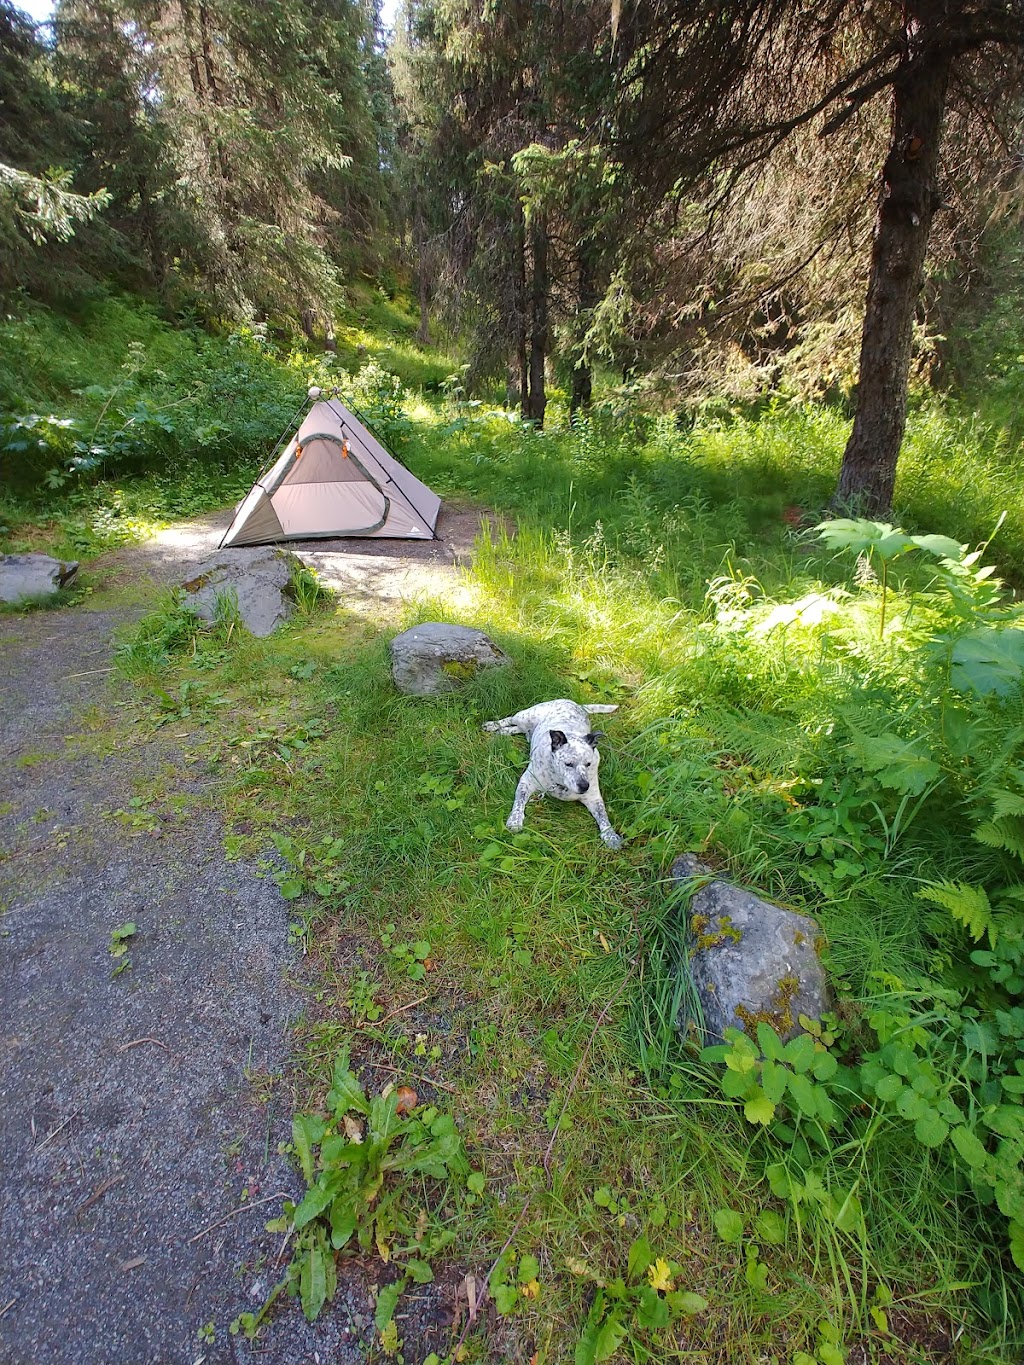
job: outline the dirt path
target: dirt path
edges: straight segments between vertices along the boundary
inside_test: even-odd
[[[165,732],[125,745],[125,688],[110,669],[112,632],[141,609],[71,610],[0,619],[0,1156],[3,1166],[0,1212],[0,1362],[4,1365],[194,1365],[257,1359],[273,1364],[355,1361],[364,1305],[341,1308],[314,1331],[293,1311],[252,1352],[226,1325],[271,1286],[279,1242],[262,1228],[280,1202],[255,1202],[296,1188],[295,1176],[276,1148],[288,1134],[287,1101],[246,1078],[278,1076],[287,1058],[289,1022],[302,1000],[288,985],[287,912],[274,884],[246,862],[226,863],[215,791],[201,764]],[[480,514],[457,512],[439,526],[445,542],[316,543],[309,557],[353,606],[384,615],[410,593],[455,589],[454,561],[470,548]],[[149,544],[110,556],[104,568],[112,582],[179,581],[216,545],[225,514],[171,528]],[[128,969],[115,977],[110,932],[129,921],[136,923]],[[132,805],[138,791],[159,781],[160,800]],[[244,1296],[239,1271],[256,1266]],[[198,1335],[212,1321],[214,1340]]]

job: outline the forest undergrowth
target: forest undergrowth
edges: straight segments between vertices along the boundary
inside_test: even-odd
[[[848,428],[838,411],[777,400],[761,409],[647,414],[613,391],[572,428],[554,404],[544,433],[463,394],[452,363],[416,349],[401,326],[382,342],[354,326],[335,361],[293,352],[280,363],[260,336],[131,335],[118,350],[87,341],[46,388],[27,361],[0,459],[35,459],[37,475],[4,494],[4,545],[65,549],[70,518],[84,558],[159,521],[210,509],[246,487],[309,382],[339,382],[410,466],[440,493],[505,512],[517,529],[482,534],[468,578],[475,606],[455,617],[446,601],[417,601],[404,620],[457,619],[487,630],[514,662],[439,700],[401,698],[389,683],[385,632],[308,593],[307,612],[269,641],[252,641],[226,621],[207,631],[168,599],[121,645],[120,666],[137,683],[138,723],[190,728],[223,784],[227,856],[260,855],[292,907],[292,936],[307,956],[307,1008],[295,1040],[293,1153],[309,1193],[280,1217],[295,1256],[282,1282],[311,1317],[327,1311],[339,1277],[363,1276],[376,1298],[373,1358],[589,1361],[1010,1361],[1020,1354],[1024,1134],[1024,724],[1018,608],[989,565],[1016,583],[1024,569],[1024,534],[1012,439],[978,414],[923,399],[912,416],[897,499],[903,531],[862,521],[816,531]],[[816,917],[837,1004],[807,1041],[783,1047],[769,1022],[706,1056],[680,1028],[689,887],[669,881],[672,859],[688,850],[752,889]],[[626,851],[611,855],[576,807],[531,806],[521,835],[503,826],[525,755],[519,741],[484,736],[481,722],[558,695],[620,705],[608,720],[601,785]],[[456,1310],[445,1340],[424,1336],[422,1298],[447,1287]],[[284,1295],[230,1327],[259,1339],[285,1319]],[[203,421],[225,428],[200,442]]]

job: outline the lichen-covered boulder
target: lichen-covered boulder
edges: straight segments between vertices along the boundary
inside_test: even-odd
[[[831,993],[819,954],[822,943],[819,927],[810,917],[782,908],[715,876],[689,853],[675,862],[670,873],[675,883],[710,877],[690,898],[687,908],[690,976],[703,1020],[695,1018],[696,1011],[684,1007],[678,1023],[685,1030],[703,1024],[703,1041],[706,1046],[723,1041],[726,1027],[744,1028],[753,1035],[758,1022],[768,1022],[784,1040],[800,1032],[799,1015],[816,1019],[831,1006]]]
[[[43,554],[28,553],[0,556],[0,601],[12,603],[51,595],[70,585],[79,568],[78,561],[62,561]]]
[[[413,696],[432,696],[455,690],[481,668],[508,664],[509,659],[483,632],[469,627],[432,622],[410,628],[391,641],[392,671],[394,682],[399,691]]]
[[[301,563],[292,553],[272,547],[227,548],[197,567],[182,585],[185,606],[205,621],[228,619],[236,612],[242,624],[253,636],[266,637],[278,625],[290,617],[294,608],[291,592],[292,572]]]

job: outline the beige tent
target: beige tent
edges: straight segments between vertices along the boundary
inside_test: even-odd
[[[280,541],[349,536],[433,539],[441,499],[401,465],[337,398],[320,400],[320,390],[309,391],[314,402],[294,436],[242,501],[220,547],[253,545]]]

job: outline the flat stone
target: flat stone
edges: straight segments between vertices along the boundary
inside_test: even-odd
[[[70,585],[79,568],[78,561],[62,561],[43,554],[28,553],[0,556],[0,601],[11,603],[51,595]]]
[[[432,696],[456,690],[482,667],[509,664],[509,659],[483,632],[469,627],[432,622],[410,628],[391,641],[392,671],[395,684],[399,691],[414,696]]]
[[[301,562],[292,554],[276,547],[225,548],[200,565],[182,584],[185,605],[202,619],[212,622],[218,618],[218,610],[231,609],[235,603],[242,623],[253,636],[265,637],[293,614],[294,606],[290,593],[292,570]]]
[[[831,993],[819,953],[823,936],[812,918],[778,906],[715,876],[690,853],[677,859],[670,872],[674,882],[685,882],[697,877],[712,877],[692,895],[687,908],[690,975],[702,1016],[704,1045],[723,1042],[726,1027],[744,1028],[753,1035],[757,1022],[768,1022],[784,1040],[800,1033],[799,1015],[817,1019],[831,1007]],[[682,1007],[678,1023],[684,1031],[702,1024],[695,1011]]]

